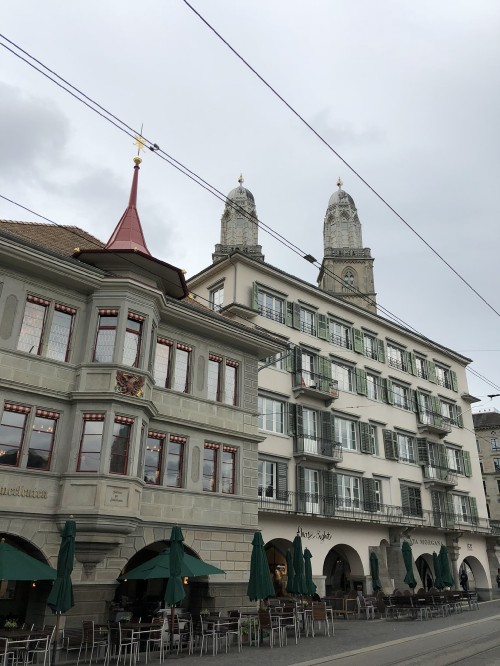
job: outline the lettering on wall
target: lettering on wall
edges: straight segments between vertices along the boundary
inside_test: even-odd
[[[411,545],[423,545],[441,547],[439,546],[443,545],[442,541],[438,539],[420,538],[419,539],[415,538],[414,538],[407,539]]]
[[[331,532],[323,530],[309,531],[311,530],[304,530],[299,526],[297,531],[301,538],[309,540],[330,541],[332,540],[333,536]]]
[[[48,499],[48,494],[46,490],[31,489],[20,485],[15,487],[0,486],[0,495],[5,496],[13,496],[26,498],[43,499]]]

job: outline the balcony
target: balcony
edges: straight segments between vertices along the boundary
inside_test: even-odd
[[[339,398],[338,381],[313,372],[303,370],[298,372],[293,373],[293,384],[292,389],[296,398],[302,395],[308,397],[318,399],[324,402],[326,407],[329,407],[335,399]]]
[[[296,437],[294,441],[294,455],[301,460],[313,460],[327,463],[334,467],[336,463],[343,461],[343,449],[341,444],[311,436],[305,435],[300,437]]]
[[[274,491],[260,494],[258,498],[258,504],[260,512],[294,515],[308,515],[315,518],[333,520],[407,527],[438,529],[449,531],[489,534],[500,534],[500,523],[490,523],[487,518],[478,518],[461,514],[453,514],[406,508],[400,506],[386,505],[375,502],[370,503],[360,499],[347,500],[343,498],[333,497],[324,497],[320,494],[291,492],[293,491],[280,492]]]
[[[426,485],[438,485],[452,487],[458,484],[457,472],[448,468],[424,465],[423,470],[424,481]]]
[[[442,437],[452,432],[450,418],[429,412],[418,414],[418,428],[420,433],[436,435]]]

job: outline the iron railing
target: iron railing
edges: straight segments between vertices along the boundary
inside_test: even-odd
[[[332,442],[332,441],[304,434],[303,436],[299,436],[294,439],[294,452],[301,454],[315,456],[322,456],[330,458],[336,462],[341,462],[343,459],[343,449],[341,444]]]
[[[285,323],[285,315],[283,311],[278,308],[270,308],[260,305],[259,304],[258,309],[259,315],[263,316],[268,319],[273,320],[280,323]]]
[[[447,484],[456,485],[458,482],[457,472],[453,470],[447,468],[434,466],[430,465],[424,465],[423,470],[424,480],[433,480]]]

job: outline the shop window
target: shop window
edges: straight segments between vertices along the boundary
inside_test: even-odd
[[[100,309],[98,315],[97,332],[93,357],[93,361],[104,363],[111,363],[113,359],[114,350],[118,320],[118,310],[104,309]]]
[[[92,414],[88,413],[83,415],[83,427],[77,467],[77,471],[84,472],[99,472],[102,448],[104,424],[105,414]]]
[[[116,416],[113,426],[109,473],[127,475],[129,448],[131,431],[134,420],[127,417]]]

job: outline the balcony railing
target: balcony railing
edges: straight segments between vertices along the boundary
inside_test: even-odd
[[[332,442],[332,441],[308,435],[303,435],[294,439],[294,449],[296,453],[309,457],[321,456],[329,459],[334,462],[341,462],[343,459],[343,449],[341,444]]]
[[[330,341],[334,344],[348,349],[352,349],[352,341],[348,338],[344,336],[335,334],[334,333],[330,333]]]
[[[443,467],[438,467],[429,465],[425,465],[423,468],[423,473],[425,481],[432,481],[440,483],[444,485],[456,485],[458,482],[457,472]]]
[[[327,394],[332,399],[338,398],[338,381],[334,380],[327,376],[311,371],[302,370],[293,373],[293,389],[298,390],[312,396],[319,394],[317,393]],[[318,396],[320,397],[324,399],[324,396]]]
[[[434,434],[443,435],[451,432],[451,423],[450,419],[438,414],[430,412],[423,412],[418,415],[419,426],[421,430]]]
[[[272,497],[263,492],[258,498],[260,511],[293,514],[307,514],[321,518],[391,525],[397,525],[426,528],[434,528],[490,534],[500,534],[500,522],[492,523],[486,518],[441,512],[437,512],[384,504],[357,499],[348,500],[344,498],[334,497],[325,497],[316,493],[281,492],[275,491]]]
[[[285,316],[283,311],[279,309],[270,308],[259,305],[258,310],[259,315],[263,316],[268,319],[281,323],[285,323]]]

